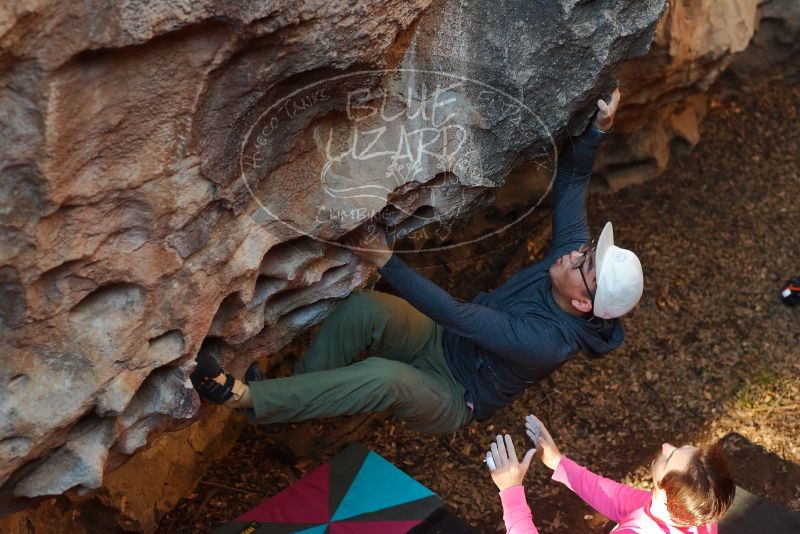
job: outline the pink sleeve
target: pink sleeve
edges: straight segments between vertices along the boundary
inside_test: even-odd
[[[636,489],[597,475],[580,466],[565,456],[562,456],[559,464],[555,470],[552,479],[565,484],[588,504],[597,511],[615,522],[619,522],[633,511],[646,505],[651,500],[651,493],[647,491]]]
[[[524,487],[520,485],[511,487],[501,491],[500,495],[504,513],[503,517],[507,530],[507,534],[539,534],[533,522],[531,510],[527,504],[524,491]]]

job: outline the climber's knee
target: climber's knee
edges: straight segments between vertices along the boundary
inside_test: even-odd
[[[400,362],[374,357],[358,364],[367,364],[370,382],[377,405],[391,413],[408,424],[412,429],[427,433],[438,433],[452,431],[461,426],[463,417],[458,417],[458,407],[448,400],[444,386],[440,387],[436,380],[410,365]]]
[[[371,357],[358,363],[361,372],[365,374],[365,380],[371,383],[376,391],[383,395],[387,395],[393,398],[398,399],[408,395],[413,389],[415,377],[419,371],[407,364],[378,357]]]
[[[419,395],[428,388],[424,385],[425,380],[422,372],[408,364],[397,361],[376,357],[371,357],[358,363],[366,368],[367,376],[377,394],[383,397],[393,406],[407,406],[425,395]]]
[[[370,317],[380,312],[383,307],[382,303],[373,295],[371,290],[356,289],[352,292],[338,305],[333,313],[353,321],[355,317],[361,316],[364,317]]]

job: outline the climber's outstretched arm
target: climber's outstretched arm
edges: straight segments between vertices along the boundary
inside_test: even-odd
[[[602,99],[597,102],[598,110],[593,121],[580,136],[570,138],[561,149],[557,164],[556,176],[554,181],[553,214],[553,235],[551,251],[566,251],[576,249],[587,242],[590,238],[585,207],[587,186],[591,177],[597,151],[613,125],[613,121],[620,99],[620,91],[616,88],[608,104]]]
[[[380,267],[379,272],[401,296],[417,309],[451,332],[468,339],[485,349],[500,357],[530,368],[544,367],[550,368],[568,357],[569,346],[561,342],[563,338],[553,324],[535,317],[517,315],[501,310],[455,298],[446,291],[408,266],[389,250],[383,233],[379,231],[369,236],[371,244],[365,244],[363,232],[359,232],[346,241],[358,255]]]
[[[554,471],[551,479],[563,483],[580,497],[590,506],[607,517],[617,522],[621,521],[635,510],[647,504],[652,496],[650,492],[634,488],[597,475],[580,466],[562,454],[548,430],[540,419],[530,413],[525,420],[526,433],[537,447],[542,464]]]

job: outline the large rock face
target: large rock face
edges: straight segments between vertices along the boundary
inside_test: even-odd
[[[398,237],[434,220],[447,233],[450,222],[485,202],[511,169],[529,157],[552,162],[554,142],[584,127],[598,98],[612,86],[623,61],[646,52],[665,0],[628,0],[607,4],[562,0],[555,2],[402,0],[226,2],[96,2],[14,2],[0,9],[0,166],[4,178],[0,184],[0,352],[0,478],[4,503],[101,486],[105,472],[148,444],[160,432],[177,428],[195,419],[200,404],[187,379],[195,353],[208,335],[224,340],[226,365],[238,373],[255,357],[271,354],[325,315],[334,302],[370,280],[374,272],[334,242],[375,213]]]
[[[665,169],[672,153],[695,146],[700,138],[699,128],[708,106],[706,91],[725,72],[740,79],[755,76],[779,76],[800,66],[800,3],[795,0],[676,0],[668,3],[659,22],[648,53],[625,63],[619,75],[623,100],[612,135],[604,143],[595,165],[596,185],[607,190],[615,190],[656,177]],[[536,199],[549,183],[548,174],[540,172],[537,165],[517,167],[508,181],[512,186],[499,191],[503,201],[496,204],[502,213],[517,211]]]

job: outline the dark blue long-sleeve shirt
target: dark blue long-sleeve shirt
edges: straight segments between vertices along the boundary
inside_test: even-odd
[[[619,320],[590,320],[574,316],[561,309],[554,299],[548,270],[554,260],[590,241],[585,206],[586,190],[597,150],[607,134],[591,125],[579,137],[571,138],[560,154],[554,187],[553,237],[550,249],[542,260],[524,268],[491,293],[479,292],[471,303],[455,298],[426,278],[418,274],[395,255],[378,271],[402,297],[445,329],[443,340],[445,357],[453,374],[466,389],[466,399],[474,404],[474,418],[484,421],[522,390],[549,375],[581,349],[591,357],[600,356],[620,345],[625,337]]]

